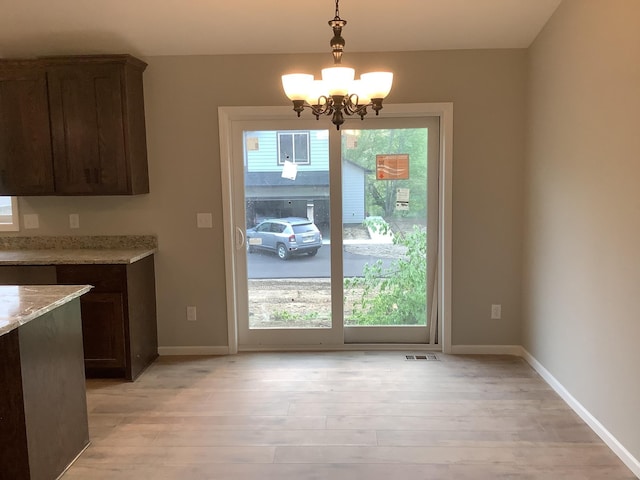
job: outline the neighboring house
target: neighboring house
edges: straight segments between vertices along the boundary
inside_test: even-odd
[[[267,131],[245,132],[245,190],[247,225],[252,226],[265,218],[294,216],[310,218],[319,226],[329,226],[329,167],[328,134],[327,130],[312,130],[308,131]],[[343,223],[361,223],[365,217],[365,186],[367,170],[351,162],[343,160],[342,164],[343,200]],[[286,161],[295,165],[295,173],[287,178],[283,177]]]

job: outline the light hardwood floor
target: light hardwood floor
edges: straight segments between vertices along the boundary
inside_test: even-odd
[[[403,352],[334,352],[330,353],[265,353],[218,357],[162,357],[134,383],[97,379],[87,382],[91,444],[64,476],[62,480],[141,479],[164,480],[238,479],[283,480],[370,480],[563,479],[631,480],[637,478],[521,358],[506,356],[449,356],[438,354],[439,361],[406,360]]]

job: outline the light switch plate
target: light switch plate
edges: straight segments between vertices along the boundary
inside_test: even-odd
[[[197,310],[195,306],[187,306],[187,321],[196,321],[197,319]]]
[[[197,213],[197,227],[200,228],[213,228],[212,219],[212,214],[210,213]]]
[[[79,214],[70,214],[69,217],[69,224],[71,229],[77,229],[80,227],[79,222]]]
[[[24,214],[23,217],[23,222],[25,229],[38,229],[39,227],[39,215],[37,214]]]
[[[501,319],[501,305],[499,304],[495,304],[491,305],[491,319]]]

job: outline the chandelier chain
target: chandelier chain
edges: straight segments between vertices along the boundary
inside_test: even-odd
[[[339,0],[336,0],[335,5],[336,3],[335,14],[334,20],[340,20],[339,11]]]

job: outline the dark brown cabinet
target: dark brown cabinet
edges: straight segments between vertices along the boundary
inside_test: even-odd
[[[149,193],[147,168],[142,77],[146,64],[130,56],[93,57],[63,57],[46,59],[48,86],[56,194],[128,194]]]
[[[53,161],[51,145],[51,135],[48,111],[48,98],[46,73],[43,67],[32,62],[4,61],[0,63],[0,194],[9,195],[19,193],[25,195],[49,195],[54,193]]]
[[[153,255],[131,264],[99,265],[56,265],[57,283],[73,285],[89,284],[95,287],[81,298],[81,305],[85,367],[87,377],[122,377],[133,380],[150,364],[157,358],[157,339],[155,281]]]
[[[146,67],[145,63],[129,55],[98,55],[92,56],[51,57],[28,61],[0,61],[0,175],[4,167],[6,181],[0,182],[0,195],[120,195],[149,193],[143,86],[143,72]]]
[[[124,371],[126,366],[125,329],[124,331],[125,321],[123,295],[119,293],[96,293],[90,292],[81,299],[81,310],[85,368],[93,371],[107,368],[116,371]]]
[[[37,317],[0,337],[0,446],[0,480],[36,480],[60,478],[66,469],[89,444],[86,391],[83,362],[82,337],[79,302],[77,298]]]

